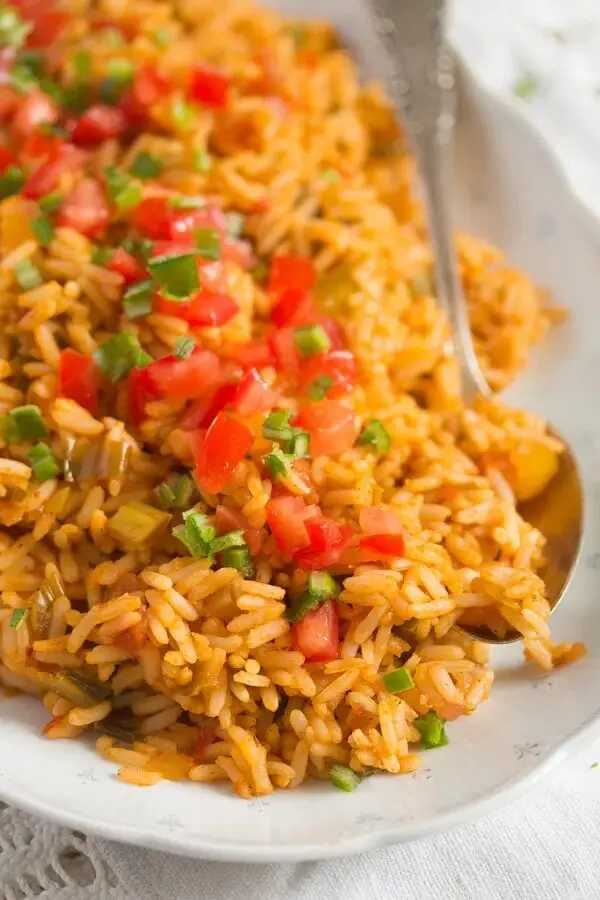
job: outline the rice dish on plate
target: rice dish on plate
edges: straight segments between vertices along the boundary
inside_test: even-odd
[[[544,537],[518,514],[518,503],[538,495],[556,473],[562,448],[539,417],[488,399],[464,408],[445,313],[436,305],[431,256],[416,188],[415,165],[380,86],[359,84],[355,66],[327,23],[289,21],[246,0],[13,2],[0,8],[0,116],[4,132],[0,152],[0,681],[6,689],[36,694],[48,711],[47,740],[93,734],[99,752],[117,765],[119,778],[140,786],[172,780],[227,781],[244,798],[322,777],[349,791],[372,772],[409,773],[420,767],[420,752],[448,743],[447,722],[475,711],[493,689],[486,645],[465,635],[460,624],[522,634],[527,657],[546,669],[578,659],[583,645],[553,644],[543,580]],[[561,316],[531,279],[478,238],[458,234],[457,250],[479,361],[492,388],[502,389],[526,363],[531,348]]]

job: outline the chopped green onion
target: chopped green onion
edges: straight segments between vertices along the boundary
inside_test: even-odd
[[[113,166],[105,168],[105,174],[110,196],[116,207],[121,210],[126,210],[136,205],[141,201],[142,195],[142,191],[140,186],[132,183],[128,175],[115,167]]]
[[[32,405],[26,405],[13,409],[3,420],[3,429],[4,439],[8,442],[19,440],[37,440],[47,437],[47,431],[42,419],[39,407]]]
[[[325,397],[328,390],[334,383],[333,379],[327,375],[321,375],[316,378],[309,386],[307,391],[309,398],[315,401],[321,400]]]
[[[11,69],[9,74],[11,87],[21,94],[26,94],[31,92],[38,84],[38,80],[31,68],[26,65],[17,62]]]
[[[194,238],[194,243],[200,254],[203,258],[211,260],[218,260],[221,255],[221,241],[220,236],[217,230],[213,228],[200,228],[194,230],[193,234]]]
[[[263,436],[268,439],[282,443],[291,439],[293,435],[293,429],[290,424],[291,410],[287,409],[274,411],[269,414],[263,423],[262,430]]]
[[[269,269],[266,263],[261,260],[258,264],[251,269],[250,273],[256,282],[260,284],[264,284],[269,273]]]
[[[226,215],[228,236],[234,239],[239,238],[243,230],[245,222],[245,216],[236,212],[228,212]]]
[[[132,332],[124,331],[111,338],[103,344],[94,352],[93,357],[96,363],[104,374],[111,382],[115,383],[122,379],[133,367],[144,367],[153,360],[141,346],[136,336]]]
[[[129,186],[117,194],[114,198],[114,203],[118,210],[125,211],[137,206],[141,202],[142,196],[142,188],[138,185],[129,185]]]
[[[389,451],[392,443],[389,434],[383,424],[378,419],[372,419],[365,427],[357,439],[357,444],[363,446],[369,446],[378,453],[385,453]]]
[[[28,608],[18,608],[13,610],[9,622],[9,628],[17,629],[23,625],[28,613]]]
[[[244,532],[241,530],[236,530],[215,538],[211,542],[210,548],[211,556],[233,547],[241,547],[245,546]]]
[[[178,338],[175,344],[175,355],[180,359],[188,359],[196,347],[196,341],[191,336],[183,336]]]
[[[91,256],[91,261],[93,265],[103,266],[107,265],[111,260],[114,253],[114,248],[105,246],[98,246],[93,249]]]
[[[331,342],[327,333],[321,325],[308,325],[295,329],[294,336],[295,345],[301,355],[305,357],[329,350],[331,346]]]
[[[155,496],[160,507],[164,510],[168,510],[174,508],[175,504],[175,494],[171,486],[166,482],[162,482],[155,490]]]
[[[527,73],[517,80],[513,86],[513,94],[520,99],[525,100],[530,99],[538,91],[540,84],[539,79],[531,73]]]
[[[420,745],[422,749],[432,749],[448,745],[448,738],[445,729],[445,721],[433,710],[429,710],[427,713],[415,719],[413,724],[419,731],[421,735]]]
[[[129,170],[135,177],[142,179],[150,179],[157,178],[161,173],[163,169],[163,165],[160,160],[148,153],[144,152],[140,152],[134,160]]]
[[[167,47],[172,37],[172,34],[170,30],[166,28],[157,28],[150,36],[152,41],[158,49],[163,49]]]
[[[54,477],[59,474],[60,468],[50,448],[47,444],[40,442],[27,452],[27,457],[33,472],[34,477],[39,483],[44,482]]]
[[[320,600],[325,600],[339,595],[340,588],[335,579],[327,571],[315,571],[308,574],[307,587],[308,593]]]
[[[173,124],[182,132],[189,132],[194,128],[197,118],[197,113],[194,107],[178,98],[172,105],[171,110],[171,116]]]
[[[106,70],[108,78],[115,81],[118,85],[125,86],[132,82],[135,69],[133,62],[125,58],[115,58],[108,61]]]
[[[131,319],[139,318],[147,315],[152,312],[152,300],[154,287],[152,279],[145,279],[130,286],[125,292],[123,296],[123,308],[127,317]]]
[[[332,765],[329,773],[330,779],[335,786],[343,791],[350,792],[354,791],[362,781],[362,777],[347,766],[338,763]]]
[[[59,192],[52,192],[43,197],[39,201],[39,205],[41,210],[46,213],[51,213],[56,211],[62,203],[64,198]]]
[[[160,507],[166,510],[174,508],[182,508],[188,505],[191,499],[193,492],[193,484],[191,479],[186,475],[179,475],[173,483],[163,482],[155,489],[155,494]]]
[[[40,286],[44,282],[41,274],[34,264],[28,259],[24,259],[15,264],[13,268],[13,272],[20,288],[26,292]]]
[[[193,167],[196,171],[205,173],[211,171],[213,164],[212,158],[207,151],[200,149],[195,149],[193,157]]]
[[[309,455],[310,436],[308,432],[303,431],[293,428],[291,437],[287,444],[286,449],[293,457],[299,458],[303,458]]]
[[[184,514],[184,524],[175,527],[172,532],[173,536],[183,543],[194,558],[211,558],[211,543],[216,536],[216,529],[209,522],[207,516],[193,509]]]
[[[411,295],[414,299],[417,299],[424,296],[430,296],[434,294],[434,286],[432,278],[430,274],[426,272],[417,275],[408,282],[408,288]]]
[[[321,172],[321,180],[327,184],[332,185],[339,182],[341,178],[340,173],[336,169],[332,168],[328,168]]]
[[[254,563],[250,552],[247,546],[228,547],[220,553],[220,563],[223,568],[233,568],[239,571],[246,578],[254,578],[256,573]]]
[[[404,666],[391,672],[384,674],[382,678],[383,683],[387,691],[391,693],[398,693],[414,687],[414,682],[409,672]]]
[[[282,451],[280,447],[276,444],[270,454],[265,457],[264,461],[270,471],[274,482],[278,477],[285,478],[289,476],[290,472],[290,461],[288,456]]]
[[[21,47],[34,27],[32,23],[24,20],[16,10],[9,6],[3,6],[0,10],[0,47],[4,48],[8,47],[16,49]]]
[[[200,209],[206,207],[206,198],[199,196],[172,196],[168,201],[170,205],[176,209],[184,210],[195,209]]]
[[[80,81],[84,80],[89,76],[91,69],[91,56],[89,52],[83,50],[79,50],[74,55],[72,59],[72,64],[76,78]]]
[[[22,189],[25,183],[25,178],[21,169],[16,166],[9,166],[0,179],[0,200],[2,200],[19,193]]]
[[[162,289],[173,299],[183,299],[188,297],[199,288],[199,281],[196,252],[185,252],[181,254],[156,257],[148,262],[148,268]]]
[[[145,545],[152,539],[159,535],[167,526],[171,518],[169,514],[140,501],[133,501],[120,507],[118,511],[108,520],[107,527],[108,533],[117,540],[126,546],[131,545],[138,547]]]
[[[43,246],[47,246],[53,238],[55,231],[53,223],[45,216],[40,216],[31,222],[31,228],[39,243]]]

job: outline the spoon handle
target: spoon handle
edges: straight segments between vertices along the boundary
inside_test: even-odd
[[[470,331],[467,306],[459,277],[452,233],[451,202],[452,141],[455,116],[455,84],[453,58],[444,41],[445,0],[367,0],[384,49],[389,72],[388,82],[393,103],[412,144],[419,168],[435,265],[437,299],[448,315],[451,327],[455,355],[460,365],[463,397],[468,404],[477,394],[489,394],[489,389],[477,361]]]

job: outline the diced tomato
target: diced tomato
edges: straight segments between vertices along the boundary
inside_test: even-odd
[[[100,372],[93,358],[71,349],[65,349],[60,354],[58,370],[58,396],[71,399],[87,410],[93,415],[97,414],[99,400]]]
[[[316,277],[313,261],[305,257],[290,255],[281,255],[273,257],[268,284],[268,291],[274,293],[279,293],[290,288],[306,291],[310,291],[314,285]]]
[[[67,14],[52,8],[53,4],[47,0],[12,0],[11,5],[17,8],[25,19],[33,23],[33,29],[27,37],[27,47],[32,48],[49,47],[57,40],[68,19]]]
[[[256,264],[256,258],[250,242],[246,240],[229,238],[223,241],[221,258],[226,262],[234,263],[246,271],[250,269]]]
[[[57,105],[49,96],[40,90],[34,90],[26,96],[19,106],[13,118],[11,125],[12,136],[19,141],[22,141],[37,131],[40,125],[47,123],[55,123],[59,118],[60,113]]]
[[[327,517],[319,515],[305,521],[305,526],[308,538],[308,545],[297,549],[293,554],[294,561],[303,569],[308,571],[325,569],[337,563],[353,537],[353,530],[350,526],[344,525],[340,526],[335,522]]]
[[[309,544],[309,539],[304,520],[320,515],[319,507],[312,505],[307,505],[302,498],[286,496],[273,498],[266,505],[267,522],[276,541],[282,556],[286,559],[291,559],[293,552]]]
[[[118,137],[125,133],[127,126],[127,121],[123,112],[119,108],[99,104],[89,108],[77,122],[72,133],[72,139],[74,143],[89,146],[97,145],[108,139]]]
[[[362,532],[367,535],[386,534],[403,534],[403,528],[396,513],[391,509],[375,506],[370,506],[362,508],[359,515],[359,522]]]
[[[203,65],[198,65],[192,68],[191,78],[188,88],[188,96],[193,100],[205,106],[215,109],[222,109],[226,107],[228,102],[230,80],[228,75],[215,68]]]
[[[255,369],[250,369],[237,386],[231,401],[231,405],[233,410],[243,416],[248,416],[258,412],[262,412],[272,409],[276,403],[279,395],[275,392]]]
[[[237,389],[237,385],[231,384],[223,384],[215,390],[208,393],[200,399],[195,400],[188,408],[179,422],[179,427],[183,430],[190,431],[202,428],[208,428],[216,416],[232,399]]]
[[[310,452],[313,457],[323,455],[336,456],[353,446],[358,435],[358,430],[356,417],[350,409],[333,400],[326,399],[317,403],[308,404],[298,415],[296,421],[297,426],[309,432],[311,438],[310,445]]]
[[[196,764],[199,764],[205,761],[205,754],[208,747],[214,742],[216,735],[216,727],[212,725],[199,726],[198,735],[190,753]]]
[[[147,368],[133,367],[128,375],[128,395],[129,415],[132,422],[135,426],[139,426],[146,417],[145,407],[147,403],[157,398],[157,394],[155,389],[148,376]]]
[[[173,209],[166,196],[145,197],[136,208],[133,217],[133,224],[149,238],[156,240],[169,239],[171,235],[170,231]]]
[[[138,69],[135,75],[131,89],[134,102],[141,108],[146,108],[151,106],[171,93],[171,85],[169,81],[160,71],[150,64],[144,64]]]
[[[26,138],[21,148],[21,155],[28,160],[37,160],[47,157],[56,156],[60,154],[64,142],[59,137],[52,135],[48,135],[38,131]]]
[[[275,361],[271,349],[266,341],[249,341],[251,342],[229,345],[224,352],[227,358],[232,360],[240,365],[244,369],[256,368],[257,369],[273,366]]]
[[[339,646],[339,615],[336,599],[330,599],[323,603],[318,608],[307,613],[296,623],[292,626],[291,633],[292,647],[303,654],[307,663],[327,662],[337,658]]]
[[[260,552],[262,541],[261,529],[249,527],[247,519],[239,510],[220,505],[215,509],[215,526],[219,535],[225,534],[235,530],[243,530],[245,540],[251,553],[256,554]]]
[[[176,316],[185,320],[193,327],[220,327],[228,322],[240,310],[234,300],[227,294],[208,291],[200,291],[189,300],[184,302],[169,301],[160,294],[155,297],[155,310],[161,313]]]
[[[307,325],[314,322],[317,316],[311,297],[305,289],[301,288],[290,287],[280,293],[276,304],[271,311],[271,320],[278,327]]]
[[[117,247],[114,251],[106,267],[111,271],[123,276],[126,287],[148,277],[148,273],[133,255],[121,247]]]
[[[344,349],[347,346],[343,329],[339,322],[332,317],[319,314],[317,314],[316,323],[321,325],[329,337],[330,343],[330,352]]]
[[[252,446],[253,436],[249,429],[224,412],[219,412],[202,440],[196,441],[193,437],[198,432],[190,432],[190,445],[194,456],[196,477],[205,490],[214,493],[221,491],[229,481],[235,468]]]
[[[333,398],[338,397],[353,390],[356,380],[357,369],[355,358],[351,352],[346,350],[336,350],[331,352],[314,355],[303,360],[300,364],[299,380],[301,389],[306,392],[319,378],[327,378],[331,380],[331,384],[325,391],[325,396]]]
[[[275,330],[269,337],[269,345],[275,359],[276,368],[292,376],[296,376],[299,371],[301,360],[295,341],[295,327],[286,327]]]
[[[109,208],[103,191],[98,181],[90,176],[81,180],[63,202],[57,214],[57,221],[59,225],[70,227],[89,237],[94,237],[104,231],[110,220]]]
[[[197,229],[215,229],[223,242],[227,235],[227,218],[221,209],[213,205],[208,205],[199,209],[180,212],[171,207],[172,212],[169,230],[169,238],[185,246],[195,247],[194,234]]]
[[[9,166],[11,166],[14,162],[14,157],[5,147],[0,145],[0,174],[3,174]]]
[[[217,384],[219,379],[219,360],[214,352],[197,347],[186,359],[180,359],[175,356],[167,356],[152,363],[145,368],[146,376],[150,385],[156,396],[161,397],[168,397],[181,400],[193,399],[211,390],[212,386]]]
[[[378,558],[391,556],[392,557],[400,557],[404,555],[405,551],[405,542],[403,534],[370,534],[360,538],[360,545],[361,549],[366,551],[370,554],[378,555]]]
[[[0,122],[5,123],[13,113],[20,102],[20,95],[11,88],[5,85],[0,85]],[[3,74],[5,69],[0,69]]]
[[[26,181],[22,194],[31,199],[39,199],[57,188],[62,177],[69,172],[75,172],[82,168],[86,159],[86,153],[70,144],[61,144],[41,165],[36,168]]]

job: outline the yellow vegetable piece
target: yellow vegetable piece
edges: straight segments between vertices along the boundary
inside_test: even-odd
[[[126,545],[140,546],[156,537],[165,530],[171,518],[170,514],[138,501],[133,501],[122,506],[108,522],[108,532],[118,541]]]
[[[0,210],[0,243],[4,253],[10,252],[27,240],[34,239],[34,234],[31,228],[31,223],[39,214],[39,209],[35,202],[19,196],[14,196],[3,201]]]
[[[540,442],[530,442],[521,444],[510,456],[511,469],[509,479],[518,501],[524,501],[529,500],[543,492],[546,487],[557,472],[559,467],[559,455],[552,449]]]

